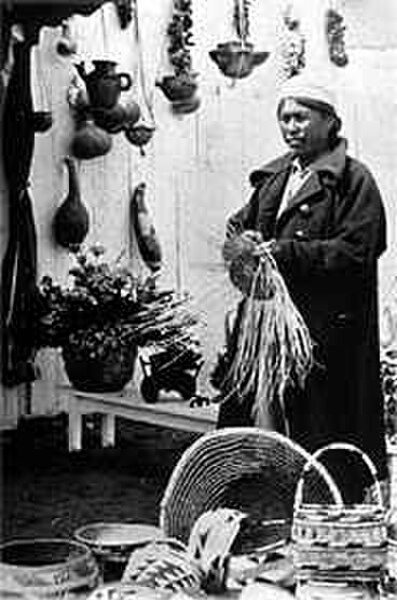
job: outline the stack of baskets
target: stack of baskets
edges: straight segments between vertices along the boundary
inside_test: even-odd
[[[296,491],[292,532],[294,566],[298,581],[324,580],[329,581],[380,581],[386,565],[387,545],[386,512],[383,505],[382,494],[375,467],[367,455],[351,444],[335,443],[324,447],[314,453],[312,460],[308,462],[299,481]],[[318,459],[324,453],[333,450],[343,450],[354,453],[363,460],[375,482],[376,499],[375,503],[345,505],[339,492],[335,494],[332,504],[323,505],[303,503],[302,496],[306,476],[312,465],[312,461]]]

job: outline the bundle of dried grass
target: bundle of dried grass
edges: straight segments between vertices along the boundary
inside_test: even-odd
[[[262,244],[259,258],[256,251],[258,247],[258,241],[240,239],[240,235],[238,240],[234,245],[234,249],[229,247],[230,275],[232,281],[246,297],[240,315],[235,351],[225,379],[227,392],[224,401],[236,394],[242,400],[249,394],[254,395],[253,411],[256,425],[263,426],[268,422],[269,405],[273,402],[278,402],[285,416],[284,396],[287,386],[303,386],[313,362],[312,343],[309,331],[302,316],[292,300],[284,280],[270,251]]]

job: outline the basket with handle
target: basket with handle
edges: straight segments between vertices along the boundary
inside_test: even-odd
[[[367,455],[353,444],[343,443],[331,443],[315,452],[304,468],[296,488],[292,529],[293,555],[294,565],[298,579],[307,578],[331,578],[347,580],[352,579],[370,580],[378,577],[385,567],[387,552],[386,512],[383,503],[381,489],[375,466]],[[303,491],[307,474],[312,467],[312,462],[318,459],[325,453],[334,450],[341,450],[353,453],[363,461],[374,481],[375,498],[373,503],[345,504],[339,492],[334,495],[332,504],[310,504],[303,502]]]
[[[187,448],[176,465],[169,480],[161,503],[160,516],[160,526],[167,537],[175,537],[187,544],[193,527],[203,513],[223,508],[235,509],[249,516],[236,539],[231,554],[244,555],[259,551],[266,546],[290,538],[295,489],[303,468],[311,455],[298,444],[279,433],[254,427],[229,427],[204,434]],[[322,463],[315,461],[306,483],[305,496],[315,502],[330,502],[332,497],[331,489],[336,488],[335,483]]]

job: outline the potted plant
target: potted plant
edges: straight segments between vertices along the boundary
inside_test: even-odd
[[[260,52],[254,51],[254,46],[249,40],[250,33],[249,10],[250,0],[234,0],[233,21],[233,26],[237,39],[223,43],[218,43],[217,48],[208,52],[211,58],[217,65],[223,74],[234,79],[247,77],[252,71],[254,67],[263,63],[269,56],[269,52]]]
[[[180,338],[187,339],[191,328],[196,322],[196,317],[186,309],[187,298],[177,299],[175,292],[157,290],[152,277],[138,278],[118,261],[111,262],[104,259],[104,248],[98,245],[74,253],[74,264],[69,271],[69,279],[65,285],[56,284],[50,276],[44,276],[38,287],[35,311],[35,339],[37,348],[50,347],[61,348],[66,372],[73,386],[80,390],[94,392],[111,392],[121,390],[132,377],[138,347],[152,346],[158,349],[177,343]]]
[[[192,40],[192,4],[191,0],[174,0],[172,18],[167,30],[169,39],[168,52],[169,61],[173,70],[172,74],[164,76],[161,80],[155,83],[161,88],[167,99],[174,103],[190,103],[197,108],[198,104],[195,94],[197,89],[197,74],[193,71],[192,66],[191,48],[194,44]]]

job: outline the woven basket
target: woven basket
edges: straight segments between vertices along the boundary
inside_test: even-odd
[[[393,511],[397,509],[397,444],[389,442],[387,445],[388,467],[389,471],[390,487],[390,507]]]
[[[136,550],[132,553],[122,578],[122,583],[131,583],[152,588],[175,591],[184,590],[194,592],[200,590],[201,574],[198,566],[188,557],[186,546],[177,540],[169,539],[154,542],[141,549]]]
[[[369,457],[354,445],[342,443],[334,443],[321,448],[314,453],[312,458],[305,467],[296,489],[292,535],[294,564],[298,579],[315,577],[353,579],[369,580],[378,577],[385,567],[387,548],[386,514],[383,504],[381,489],[375,467]],[[333,504],[325,505],[303,503],[303,490],[307,473],[310,471],[313,461],[319,458],[324,453],[333,450],[344,450],[358,455],[367,467],[374,481],[376,500],[374,504],[360,504],[344,505],[343,500],[338,492],[334,497]]]
[[[298,445],[281,434],[252,427],[238,427],[218,430],[203,435],[186,450],[175,467],[167,486],[160,506],[160,525],[166,536],[177,538],[187,543],[193,526],[200,515],[207,511],[219,508],[234,508],[248,514],[253,522],[253,531],[247,530],[245,537],[239,534],[231,554],[246,554],[262,547],[289,537],[295,496],[295,491],[301,472],[311,455]],[[330,502],[337,487],[325,468],[318,462],[308,478],[305,492],[312,502]],[[282,524],[269,527],[260,523],[281,519]]]

